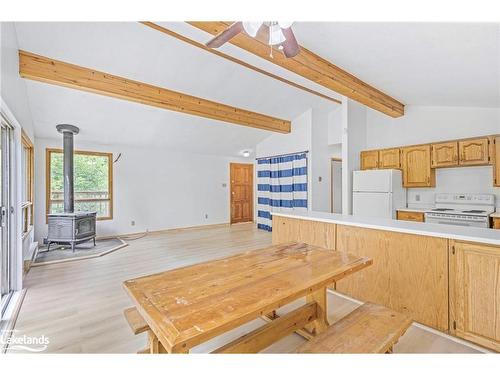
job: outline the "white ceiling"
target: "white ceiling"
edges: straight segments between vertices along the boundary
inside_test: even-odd
[[[406,104],[438,106],[459,106],[500,107],[500,24],[487,23],[366,23],[299,22],[294,25],[294,30],[300,44]]]
[[[500,28],[498,24],[362,23],[297,23],[293,26],[299,43],[406,104],[441,106],[463,106],[500,107]],[[291,120],[311,107],[328,105],[332,103],[245,68],[137,23],[30,23],[16,23],[19,45],[21,49],[231,105]],[[35,82],[27,80],[27,89],[37,137],[59,137],[54,126],[61,122],[73,123],[82,129],[79,139],[91,142],[167,147],[174,149],[236,156],[243,149],[253,149],[258,142],[269,136],[268,132],[154,108],[121,100]],[[336,94],[229,44],[220,50],[277,74],[332,96]],[[184,23],[160,23],[203,43],[210,38],[207,34]]]
[[[16,29],[20,48],[34,53],[103,71],[242,108],[290,120],[313,106],[336,105],[329,102],[177,40],[138,23],[16,23]],[[26,80],[28,95],[37,137],[59,137],[54,126],[61,122],[73,123],[82,129],[80,140],[93,142],[168,147],[173,149],[235,156],[243,149],[254,149],[256,144],[273,133],[155,108],[120,100]]]

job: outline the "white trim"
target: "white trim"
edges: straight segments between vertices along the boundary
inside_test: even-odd
[[[413,322],[412,325],[421,329],[450,340],[478,351],[484,353],[496,353],[493,351],[491,351],[483,347],[477,345],[465,340],[459,338],[445,333],[417,322]],[[339,297],[360,305],[364,303],[360,301],[340,293],[330,289],[327,289],[328,292]]]
[[[23,249],[22,228],[21,199],[22,195],[21,191],[22,187],[21,154],[21,133],[22,127],[5,102],[0,96],[0,113],[13,128],[13,164],[11,167],[13,171],[12,192],[12,207],[14,207],[14,212],[13,216],[11,238],[15,260],[15,265],[13,272],[13,291],[19,291],[22,289],[23,269],[23,260],[22,247]]]

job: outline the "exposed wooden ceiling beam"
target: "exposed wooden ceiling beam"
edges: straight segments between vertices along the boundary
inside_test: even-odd
[[[305,48],[301,46],[299,54],[292,58],[287,58],[276,48],[273,57],[269,56],[270,48],[265,41],[250,37],[244,33],[240,33],[230,40],[230,43],[271,62],[345,96],[392,117],[399,117],[404,115],[404,104],[368,84]],[[214,22],[187,22],[191,25],[215,36],[222,31],[233,22],[212,21]]]
[[[19,50],[19,68],[21,77],[52,84],[81,90],[140,103],[161,108],[255,128],[282,133],[290,133],[291,121],[277,118],[204,99],[144,83],[117,76],[80,66]]]
[[[175,32],[169,29],[152,22],[145,21],[140,23],[184,42],[199,48],[240,65],[257,72],[280,81],[294,87],[338,104],[343,103],[339,100],[321,93],[315,90],[306,87],[264,70],[227,54],[221,52],[216,49],[208,48],[203,44]]]

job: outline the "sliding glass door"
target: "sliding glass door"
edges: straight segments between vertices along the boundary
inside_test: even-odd
[[[0,143],[0,183],[1,187],[0,202],[0,238],[0,260],[1,264],[0,271],[0,287],[1,291],[0,310],[2,316],[13,288],[13,280],[14,261],[12,253],[11,233],[12,219],[11,210],[12,204],[11,200],[12,194],[12,178],[13,173],[12,169],[13,151],[13,128],[1,118]]]

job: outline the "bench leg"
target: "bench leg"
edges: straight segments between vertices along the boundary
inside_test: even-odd
[[[329,324],[327,317],[327,294],[326,287],[318,290],[312,293],[306,297],[306,302],[316,302],[318,306],[318,318],[314,321],[308,324],[306,328],[315,335],[317,335],[323,332],[328,328]]]

